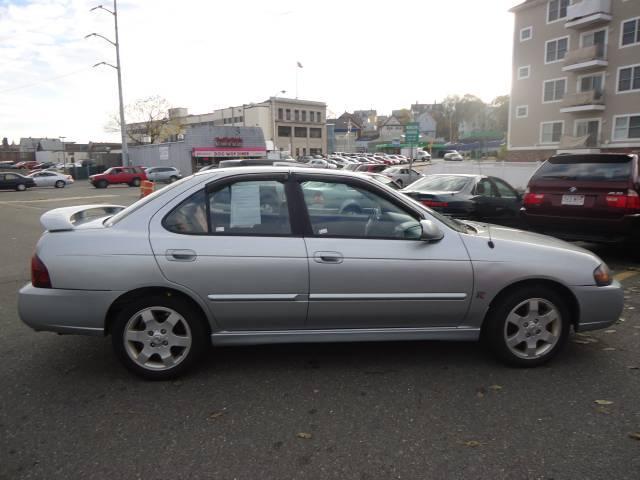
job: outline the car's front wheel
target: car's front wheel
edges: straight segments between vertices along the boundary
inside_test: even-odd
[[[108,184],[109,183],[105,180],[99,180],[95,185],[96,188],[101,188],[99,189],[106,188],[107,188]]]
[[[499,300],[488,314],[484,331],[484,337],[492,351],[499,359],[508,364],[521,367],[533,367],[543,364],[555,356],[566,344],[570,330],[571,316],[565,299],[549,288],[541,287],[527,287],[515,290]]]
[[[178,180],[178,177],[174,176],[172,176],[169,178],[169,182],[172,183]]]
[[[61,180],[57,180],[55,184],[55,188],[64,188],[65,186],[65,182]]]
[[[116,354],[128,369],[142,377],[153,380],[162,380],[174,378],[184,373],[205,350],[209,342],[205,320],[195,308],[184,300],[171,296],[152,296],[129,304],[119,312],[114,322],[112,330],[112,342]]]
[[[134,178],[131,183],[130,185],[134,187],[139,187],[141,183],[141,182],[140,178]]]
[[[26,185],[21,183],[16,186],[16,190],[19,191],[25,191],[27,187],[26,186]]]

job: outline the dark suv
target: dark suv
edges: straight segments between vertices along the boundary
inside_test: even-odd
[[[579,240],[606,243],[616,243],[640,240],[640,203],[638,173],[638,156],[630,154],[560,154],[552,157],[537,170],[530,180],[526,190],[522,210],[523,220],[530,230],[555,236],[568,240]]]

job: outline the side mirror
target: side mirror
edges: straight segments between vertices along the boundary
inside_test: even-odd
[[[436,242],[441,240],[444,236],[444,234],[437,224],[431,220],[421,220],[420,224],[422,228],[422,232],[420,238],[420,240],[427,242]]]

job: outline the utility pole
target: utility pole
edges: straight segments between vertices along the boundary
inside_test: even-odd
[[[87,38],[94,36],[102,38],[115,47],[116,53],[116,66],[106,62],[101,62],[94,65],[94,67],[101,65],[105,65],[114,68],[117,72],[120,122],[122,149],[122,165],[126,166],[130,165],[128,150],[126,128],[124,109],[121,68],[119,46],[120,46],[119,39],[118,25],[117,8],[117,1],[113,0],[113,10],[110,10],[100,5],[91,9],[90,11],[101,9],[109,13],[114,17],[115,31],[115,42],[97,33],[92,33],[84,37]]]

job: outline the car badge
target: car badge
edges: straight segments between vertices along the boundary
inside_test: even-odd
[[[577,191],[578,189],[575,187],[571,187],[569,190],[569,192],[573,193]]]

